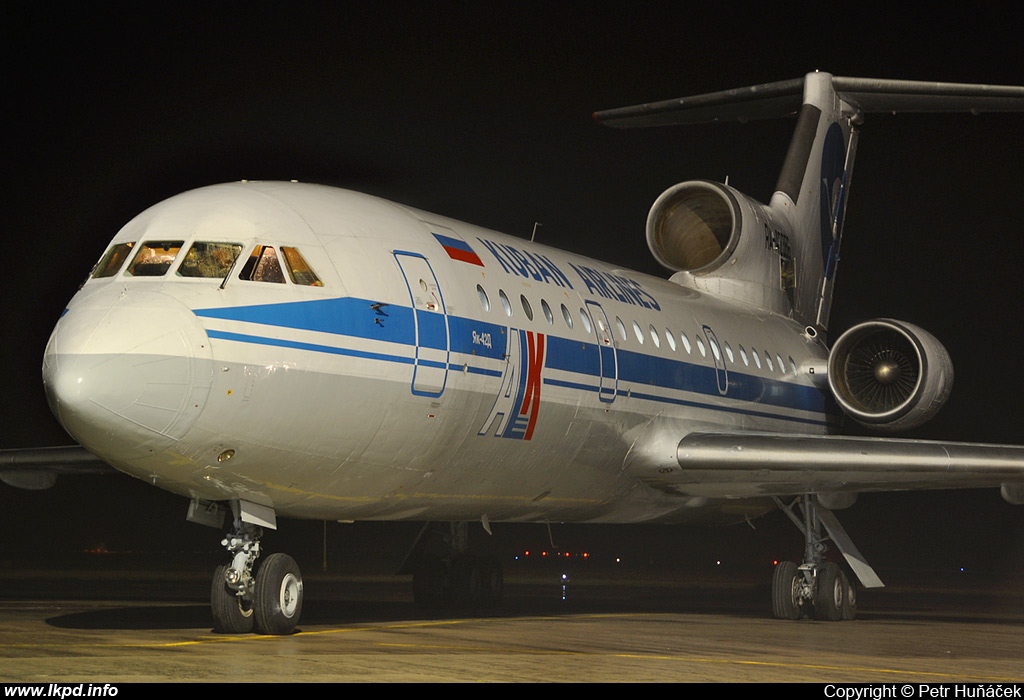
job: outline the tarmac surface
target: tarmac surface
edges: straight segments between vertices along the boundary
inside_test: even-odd
[[[948,576],[906,576],[881,591],[861,591],[859,619],[847,622],[779,621],[769,618],[767,584],[732,576],[634,575],[624,578],[605,571],[576,571],[564,583],[557,569],[506,570],[505,605],[494,613],[424,612],[413,605],[409,577],[305,573],[305,604],[298,632],[287,637],[214,635],[208,605],[209,575],[199,571],[126,569],[118,565],[66,571],[0,569],[0,683],[252,682],[631,682],[1024,683],[1024,593],[1015,580],[974,581]]]

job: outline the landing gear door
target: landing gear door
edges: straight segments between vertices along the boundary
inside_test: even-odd
[[[414,395],[438,397],[443,393],[447,381],[450,351],[449,325],[443,298],[438,281],[427,259],[420,254],[407,252],[395,251],[394,255],[405,278],[412,304],[415,345],[411,390]]]

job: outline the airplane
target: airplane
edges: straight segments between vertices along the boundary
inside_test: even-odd
[[[946,403],[954,376],[949,354],[934,336],[909,322],[883,318],[860,323],[828,342],[829,313],[858,135],[865,113],[1024,111],[1024,87],[849,78],[814,71],[801,78],[599,112],[598,122],[623,128],[796,117],[795,132],[770,203],[763,204],[722,183],[701,180],[678,183],[655,200],[645,226],[649,249],[672,276],[659,278],[353,191],[297,182],[242,181],[202,187],[156,203],[120,229],[56,323],[43,358],[43,382],[54,415],[80,446],[0,451],[0,478],[20,488],[47,488],[59,474],[117,470],[189,499],[188,520],[228,531],[222,542],[229,558],[212,575],[211,606],[216,631],[290,635],[300,622],[304,592],[300,568],[287,553],[263,554],[260,537],[281,518],[424,522],[401,571],[412,574],[415,600],[425,605],[497,606],[505,584],[498,560],[468,551],[468,526],[510,522],[637,523],[742,522],[781,508],[804,535],[804,556],[775,566],[770,605],[775,618],[854,619],[858,588],[883,585],[835,517],[865,492],[917,489],[997,488],[1008,503],[1024,505],[1024,446],[943,442],[838,435],[844,416],[886,434],[922,425]],[[825,557],[831,545],[852,572]]]

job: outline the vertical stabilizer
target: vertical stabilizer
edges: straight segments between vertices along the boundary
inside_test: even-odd
[[[795,132],[769,207],[791,223],[794,276],[792,300],[794,316],[806,324],[823,330],[827,328],[836,266],[849,186],[856,148],[857,134],[854,124],[859,121],[859,110],[841,99],[834,91],[831,74],[812,73],[804,80],[804,92]]]

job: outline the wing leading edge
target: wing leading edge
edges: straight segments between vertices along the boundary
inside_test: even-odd
[[[45,489],[53,486],[59,474],[114,474],[119,472],[81,446],[68,446],[0,450],[0,480],[14,487],[33,490]]]
[[[784,496],[803,493],[849,493],[902,490],[923,490],[1000,487],[1003,498],[1012,504],[1024,504],[1024,446],[906,440],[837,436],[807,436],[760,433],[692,433],[681,439],[677,448],[678,470],[655,469],[640,476],[648,485],[689,494],[723,497]]]

